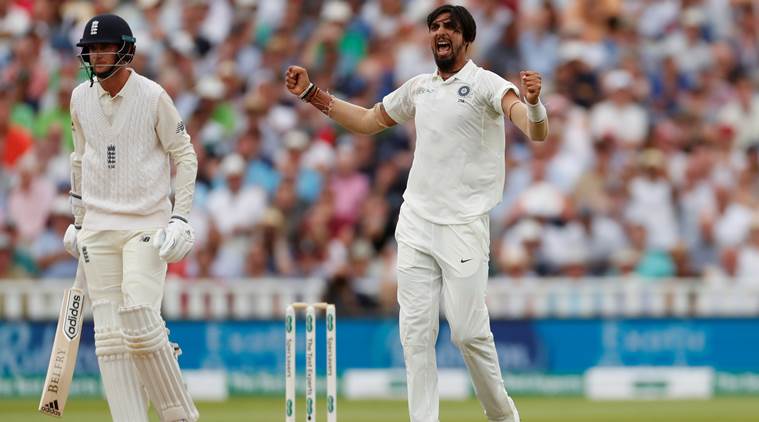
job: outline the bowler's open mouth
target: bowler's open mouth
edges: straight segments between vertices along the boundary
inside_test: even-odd
[[[441,39],[436,42],[436,51],[437,55],[442,56],[450,54],[451,50],[451,44],[448,40]]]

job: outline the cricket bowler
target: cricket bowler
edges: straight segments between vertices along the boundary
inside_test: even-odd
[[[341,100],[314,86],[304,68],[292,66],[286,71],[286,87],[293,94],[312,105],[350,131],[363,134],[373,134],[391,126],[413,120],[416,128],[416,147],[396,231],[398,247],[397,267],[400,334],[406,366],[410,420],[414,422],[437,422],[439,418],[439,400],[435,347],[438,331],[441,297],[453,340],[462,353],[479,400],[490,422],[520,422],[518,412],[504,386],[485,301],[489,258],[489,211],[501,200],[505,178],[505,115],[533,141],[544,141],[548,132],[547,112],[540,100],[541,74],[529,71],[521,72],[520,79],[524,102],[516,85],[478,66],[468,58],[476,33],[476,25],[470,13],[462,6],[443,5],[431,12],[427,19],[429,42],[437,67],[437,72],[415,76],[368,110]]]

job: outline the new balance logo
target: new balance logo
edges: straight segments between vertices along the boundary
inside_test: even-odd
[[[60,417],[61,416],[61,412],[59,410],[58,400],[56,399],[42,407],[41,411],[52,415]]]
[[[146,235],[142,237],[141,241],[146,243],[150,242],[150,235]]]
[[[96,20],[92,22],[92,23],[90,31],[90,35],[97,35],[98,29],[99,21]]]
[[[107,166],[110,170],[115,168],[116,160],[116,149],[115,145],[108,145],[107,148]]]

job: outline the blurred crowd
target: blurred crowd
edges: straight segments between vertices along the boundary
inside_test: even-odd
[[[160,83],[173,98],[195,145],[200,165],[191,220],[198,239],[192,256],[168,269],[171,274],[186,279],[229,279],[271,277],[319,277],[329,280],[328,298],[346,311],[394,307],[395,259],[394,228],[413,154],[414,126],[398,126],[372,137],[352,135],[285,91],[283,77],[287,65],[306,66],[314,83],[344,99],[369,107],[415,74],[435,72],[424,19],[441,0],[141,0],[134,1],[0,0],[0,278],[72,278],[77,265],[63,250],[61,238],[70,221],[68,156],[72,147],[68,101],[72,87],[85,79],[74,47],[88,18],[99,13],[114,12],[128,20],[138,41],[133,69]],[[759,95],[759,12],[749,0],[471,0],[463,2],[476,18],[477,36],[470,55],[476,63],[517,83],[520,69],[541,71],[551,130],[546,143],[528,142],[515,127],[507,125],[507,179],[502,203],[492,212],[492,275],[516,280],[531,276],[629,276],[653,281],[673,277],[702,277],[715,282],[759,277]]]

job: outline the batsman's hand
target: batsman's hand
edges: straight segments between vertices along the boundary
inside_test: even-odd
[[[530,104],[537,104],[539,100],[542,84],[542,77],[539,72],[529,71],[521,71],[520,74],[521,89],[526,101]]]
[[[298,66],[289,66],[286,72],[285,81],[286,86],[290,93],[298,96],[304,92],[308,87],[310,83],[311,83],[306,69]]]
[[[77,242],[77,236],[79,231],[74,224],[70,224],[67,229],[64,235],[63,240],[63,244],[64,248],[69,254],[75,258],[79,258],[79,254]]]
[[[168,263],[173,263],[184,259],[190,252],[194,244],[194,229],[184,220],[174,216],[165,228],[157,231],[154,236],[152,244],[158,251],[159,256]]]

